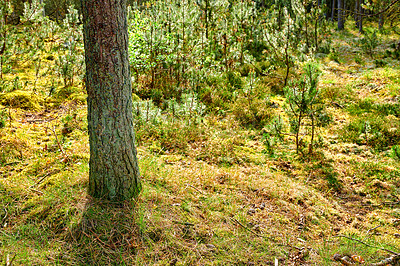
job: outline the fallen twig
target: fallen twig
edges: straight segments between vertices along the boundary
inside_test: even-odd
[[[400,256],[400,253],[397,253],[388,249],[374,246],[366,243],[358,239],[357,239],[343,235],[337,235],[333,237],[341,237],[349,239],[360,243],[366,246],[374,248],[385,251],[392,254]]]
[[[188,186],[189,186],[194,189],[200,193],[204,195],[208,194],[204,192],[194,186],[190,184],[185,184]]]
[[[176,220],[172,220],[172,222],[178,224],[188,226],[195,226],[195,224],[191,223],[178,221]]]
[[[369,232],[374,230],[382,226],[380,225],[377,226],[368,230],[366,234],[368,235],[361,241],[365,241],[369,236]]]
[[[379,204],[374,205],[368,204],[362,204],[363,206],[370,207],[375,207],[386,206],[390,206],[399,205],[400,203],[400,201],[396,201],[398,202],[383,202]]]
[[[254,234],[254,235],[262,237],[261,235],[245,226],[240,222],[236,219],[234,218],[230,218],[246,230]]]
[[[372,263],[371,266],[380,266],[393,265],[397,265],[396,262],[397,264],[400,260],[400,254],[396,255],[394,255],[381,261],[377,263]]]
[[[55,130],[55,127],[51,128],[51,129],[56,139],[57,144],[61,152],[66,159],[69,160],[69,157],[64,151],[61,144],[60,143],[58,139],[58,137]]]
[[[15,259],[16,255],[15,253],[14,253],[12,258],[10,260],[10,254],[7,254],[6,260],[6,264],[4,265],[8,266],[11,266],[14,259]]]

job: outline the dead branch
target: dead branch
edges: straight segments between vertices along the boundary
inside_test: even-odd
[[[400,256],[400,253],[397,253],[388,249],[374,246],[366,243],[358,239],[357,239],[343,235],[337,235],[333,237],[340,237],[349,239],[360,243],[364,245],[369,247],[374,248],[385,251],[392,254],[399,256]]]
[[[400,262],[400,254],[396,255],[394,255],[381,261],[377,263],[372,263],[371,266],[381,266],[392,265],[396,265],[398,264],[395,264]]]
[[[382,226],[380,225],[377,226],[368,230],[366,234],[368,235],[361,241],[365,241],[369,236],[369,234],[372,230],[373,231],[378,228]]]
[[[240,222],[236,219],[234,218],[230,218],[243,228],[248,231],[252,233],[257,236],[262,237],[261,235],[245,226]]]

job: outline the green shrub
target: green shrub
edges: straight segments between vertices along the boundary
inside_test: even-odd
[[[377,35],[377,31],[375,30],[371,32],[365,31],[364,38],[363,38],[359,41],[359,45],[360,45],[364,53],[365,53],[371,56],[372,58],[374,51],[374,49],[378,46],[379,42]]]
[[[8,118],[8,115],[6,111],[5,110],[1,110],[3,111],[0,111],[0,128],[4,128],[6,126],[6,122]]]
[[[387,65],[387,62],[385,60],[381,59],[378,59],[374,60],[374,62],[375,66],[379,68],[379,67],[383,67]]]
[[[363,144],[368,145],[379,151],[387,150],[385,149],[400,142],[400,121],[392,116],[383,117],[377,116],[373,114],[366,114],[365,116],[359,117],[351,122],[346,126],[344,128],[341,133],[341,136],[343,140],[363,145]]]
[[[269,100],[265,99],[260,99],[255,97],[251,97],[239,96],[237,100],[233,103],[232,112],[235,117],[241,125],[248,127],[248,126],[259,129],[263,128],[270,119],[271,117],[271,112]]]
[[[399,145],[395,145],[393,146],[392,147],[392,157],[397,160],[400,160],[400,147]]]

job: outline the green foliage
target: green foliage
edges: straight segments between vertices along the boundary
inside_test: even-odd
[[[285,94],[287,101],[286,111],[289,117],[290,128],[296,137],[296,153],[300,152],[300,141],[299,136],[303,122],[303,120],[307,118],[311,120],[311,130],[310,153],[312,149],[316,125],[315,120],[321,114],[323,107],[320,103],[320,96],[318,86],[318,80],[321,72],[315,63],[307,63],[304,67],[304,74],[299,79],[292,82],[289,86],[285,88]]]
[[[136,139],[140,145],[145,142],[152,141],[152,151],[158,153],[163,153],[167,151],[179,151],[184,152],[190,143],[201,140],[204,134],[204,129],[201,123],[205,110],[205,106],[196,99],[195,95],[184,94],[180,103],[173,99],[166,102],[166,107],[163,111],[155,105],[151,100],[145,101],[138,101],[133,103],[134,111]]]
[[[400,140],[400,134],[398,129],[400,126],[400,122],[398,119],[394,119],[389,116],[384,117],[371,114],[366,114],[362,116],[355,119],[345,126],[341,134],[343,140],[352,142],[356,143],[360,145],[368,145],[375,149],[379,151],[385,150],[389,147],[397,144]]]
[[[275,116],[271,121],[263,130],[263,143],[265,148],[264,153],[269,154],[267,155],[271,156],[275,155],[275,150],[276,150],[279,143],[284,141],[284,125],[282,121],[281,116]]]
[[[392,157],[397,160],[400,160],[400,147],[399,145],[395,145],[393,146],[392,147]]]
[[[363,51],[365,53],[372,57],[373,57],[375,48],[378,46],[379,42],[376,29],[372,31],[365,31],[364,36],[361,40],[360,38],[359,44]]]
[[[6,125],[6,123],[9,118],[9,116],[7,112],[5,111],[7,110],[1,110],[0,113],[0,129],[4,128]]]
[[[377,67],[383,67],[387,65],[387,62],[385,60],[381,59],[376,59],[375,58],[374,63],[376,66]]]

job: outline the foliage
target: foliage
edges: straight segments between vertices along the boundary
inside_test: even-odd
[[[369,56],[373,57],[375,48],[378,46],[379,42],[379,41],[376,30],[370,32],[366,31],[365,30],[364,37],[360,39],[359,43],[364,53],[368,54]]]
[[[301,144],[300,136],[301,128],[303,124],[303,120],[307,118],[311,120],[311,140],[309,146],[309,153],[312,153],[315,130],[317,123],[316,119],[323,109],[322,105],[318,105],[320,96],[318,86],[318,80],[320,75],[320,71],[315,63],[307,63],[304,67],[304,74],[299,79],[292,82],[285,90],[285,94],[287,101],[286,111],[289,117],[290,129],[295,135],[296,141],[296,153],[299,153]]]

